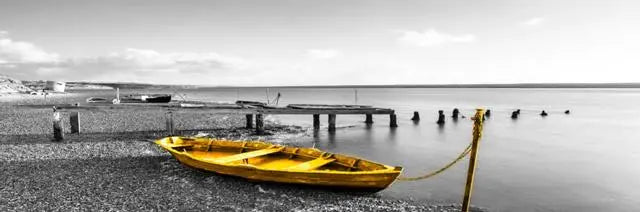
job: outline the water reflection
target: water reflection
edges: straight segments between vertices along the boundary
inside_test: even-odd
[[[440,134],[444,134],[445,133],[444,130],[444,124],[440,124],[436,125],[438,126],[438,133]]]
[[[313,132],[312,141],[314,149],[315,148],[320,145],[321,139],[319,135],[319,129],[314,129]]]
[[[335,138],[336,132],[334,131],[329,131],[328,134],[328,140],[327,149],[334,149],[336,146],[336,136]]]
[[[398,129],[394,127],[390,127],[389,130],[388,136],[388,140],[391,141],[395,142],[396,140],[396,129]]]
[[[373,139],[372,134],[373,136],[372,123],[371,125],[370,123],[365,126],[365,130],[363,130],[364,134],[363,134],[365,138],[366,141],[372,141]]]
[[[418,120],[412,120],[412,121],[414,125],[414,127],[417,127],[418,126],[420,121]]]
[[[365,128],[367,131],[371,129],[373,124],[371,123],[366,123]]]

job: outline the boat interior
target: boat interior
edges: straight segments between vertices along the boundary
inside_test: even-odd
[[[175,153],[185,154],[190,157],[204,162],[228,165],[235,165],[250,166],[263,169],[283,171],[299,172],[316,171],[353,172],[386,171],[400,171],[402,167],[393,167],[353,157],[325,152],[314,148],[283,146],[257,141],[234,141],[209,138],[169,137],[158,141],[159,144]]]

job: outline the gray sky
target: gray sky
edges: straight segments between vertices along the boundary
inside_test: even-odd
[[[416,1],[389,0],[375,1],[348,0],[324,1],[281,0],[191,1],[162,0],[146,1],[122,0],[97,1],[77,0],[36,1],[26,0],[0,0],[0,73],[23,79],[39,79],[146,82],[169,84],[234,85],[426,84],[463,83],[600,82],[640,82],[640,1],[562,1],[478,0]]]

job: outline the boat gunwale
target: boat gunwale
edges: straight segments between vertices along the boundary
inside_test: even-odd
[[[373,161],[352,156],[344,154],[340,154],[332,153],[331,154],[343,156],[365,161],[380,165],[386,168],[384,169],[375,170],[369,171],[359,171],[319,170],[311,170],[295,171],[283,169],[278,169],[264,168],[248,164],[240,164],[220,163],[213,161],[206,161],[196,157],[193,157],[191,153],[176,150],[166,142],[162,141],[168,138],[174,138],[172,137],[167,137],[156,140],[155,143],[173,154],[178,154],[203,163],[207,163],[230,167],[251,169],[255,169],[265,171],[273,171],[289,173],[326,173],[348,175],[359,175],[382,174],[393,174],[395,173],[400,174],[404,168],[397,166],[391,166]],[[284,147],[286,146],[276,145],[261,141],[248,141],[250,142],[266,144],[272,145],[275,147]],[[235,142],[237,141],[229,140],[215,139],[221,141]],[[313,149],[315,148],[301,147],[297,147],[295,148],[308,149]],[[192,138],[190,137],[185,137],[173,136],[180,138]],[[322,152],[328,153],[324,151]]]

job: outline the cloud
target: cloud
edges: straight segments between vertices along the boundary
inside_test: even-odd
[[[112,53],[105,57],[96,59],[104,65],[126,70],[149,71],[156,71],[160,70],[176,72],[186,72],[205,73],[212,70],[229,69],[243,68],[247,65],[246,61],[240,58],[225,56],[213,52],[205,53],[178,52],[162,53],[152,50],[128,48],[121,52]]]
[[[545,18],[539,17],[536,17],[529,19],[525,21],[521,22],[522,25],[531,26],[539,25],[545,21]]]
[[[14,41],[5,34],[0,33],[0,61],[0,72],[17,78],[30,80],[39,79],[51,79],[71,81],[82,80],[107,81],[133,81],[174,84],[191,82],[205,84],[212,80],[229,77],[251,67],[251,63],[241,58],[221,55],[213,52],[202,53],[184,52],[161,52],[145,49],[128,48],[97,57],[63,58],[57,54],[48,52],[37,46],[28,42]]]
[[[399,42],[406,45],[410,45],[424,47],[435,46],[444,44],[449,43],[465,43],[474,42],[476,39],[475,35],[471,34],[459,35],[453,35],[441,32],[434,29],[428,29],[422,32],[418,31],[403,30],[399,31],[401,35],[398,39]]]
[[[38,47],[33,44],[28,42],[14,41],[8,37],[8,33],[5,31],[0,31],[0,64],[32,63],[52,63],[59,62],[60,58],[58,54],[46,52],[46,51]]]
[[[337,57],[342,55],[342,53],[340,51],[332,49],[311,49],[307,50],[307,55],[309,58],[321,60],[324,59],[329,59]]]

